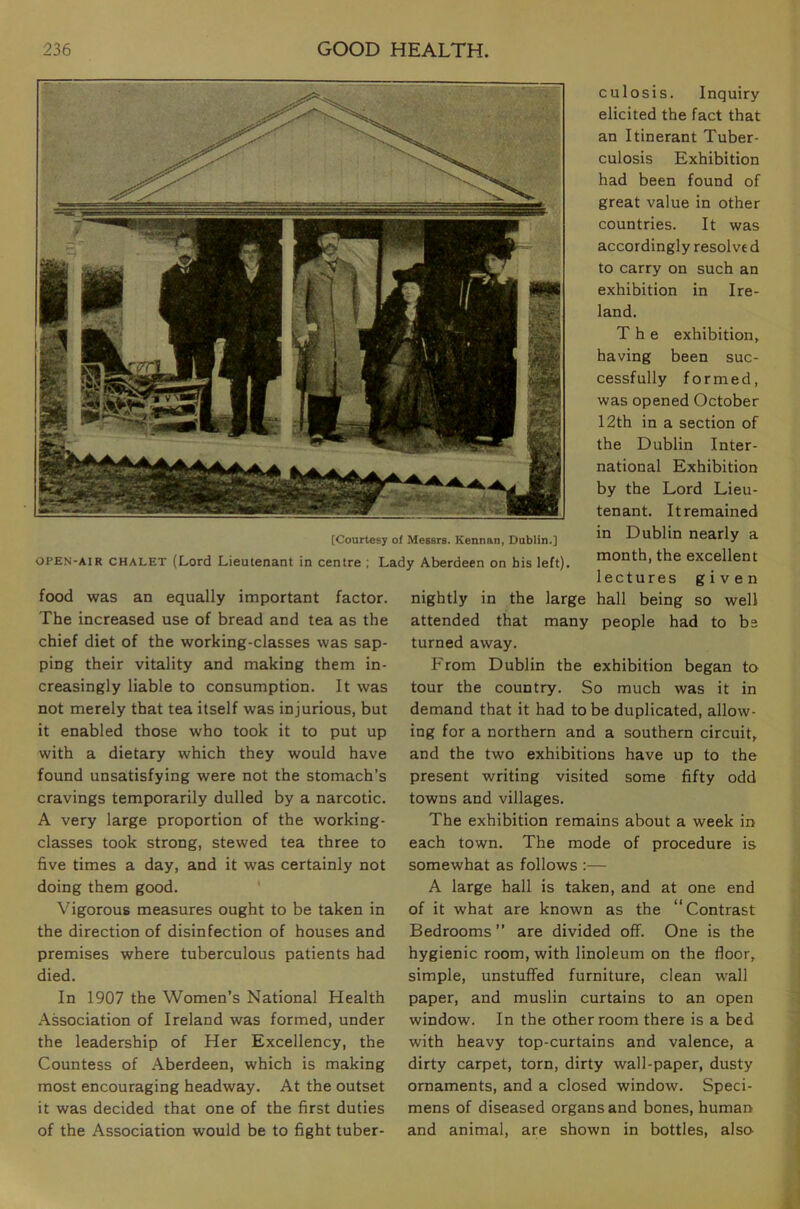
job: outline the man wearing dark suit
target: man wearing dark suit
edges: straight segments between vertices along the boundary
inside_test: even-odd
[[[177,263],[162,275],[159,306],[159,313],[169,326],[169,341],[173,346],[177,377],[189,379],[194,376],[210,379],[202,394],[200,409],[200,426],[202,431],[213,432],[214,428],[211,421],[212,395],[211,377],[214,364],[214,311],[213,284],[205,267],[196,260],[194,239],[183,232],[176,239]]]
[[[231,380],[232,437],[238,437],[246,430],[248,414],[248,378],[250,382],[249,416],[251,432],[266,436],[263,424],[267,382],[281,374],[281,357],[278,339],[281,329],[281,298],[280,279],[262,262],[262,248],[257,238],[247,237],[239,246],[239,263],[229,273],[223,284],[217,307],[217,350],[224,354],[220,373]]]

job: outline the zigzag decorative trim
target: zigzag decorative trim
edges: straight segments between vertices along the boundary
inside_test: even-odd
[[[192,439],[191,435],[163,439],[134,436],[97,435],[79,436],[67,444],[67,451],[80,461],[109,459],[116,463],[177,466],[251,470],[258,469],[265,473],[277,471],[283,476],[316,474],[324,476],[332,473],[342,478],[354,474],[363,481],[369,478],[451,486],[492,488],[497,485],[523,493],[528,490],[530,462],[512,457],[510,450],[464,451],[446,451],[434,454],[406,454],[369,448],[359,449],[342,446],[303,447],[270,445],[242,440],[235,443]]]

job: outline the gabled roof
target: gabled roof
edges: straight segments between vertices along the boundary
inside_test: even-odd
[[[307,214],[394,215],[436,213],[542,214],[544,207],[530,196],[313,92],[287,107],[126,190],[105,203],[61,204],[58,210],[81,209],[86,216],[111,219],[140,214],[263,214],[300,216]]]

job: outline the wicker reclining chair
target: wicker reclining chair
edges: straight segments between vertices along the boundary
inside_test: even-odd
[[[109,336],[102,329],[82,329],[81,370],[82,405],[96,411],[101,427],[106,416],[143,424],[148,437],[159,426],[181,424],[199,430],[201,394],[209,379],[204,378],[180,379],[170,374],[160,373],[160,360],[134,361],[126,366]],[[58,334],[66,350],[67,332],[62,328]]]

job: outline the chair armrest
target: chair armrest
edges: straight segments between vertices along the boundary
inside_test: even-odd
[[[169,394],[179,392],[187,392],[204,388],[209,382],[209,378],[200,378],[184,379],[170,378],[172,379],[158,380],[153,383],[151,389],[153,395]]]
[[[157,375],[160,371],[161,359],[140,359],[129,361],[128,366],[130,373],[141,376],[152,376]]]
[[[115,373],[106,375],[105,381],[108,386],[116,386],[129,391],[145,399],[150,396],[154,385],[153,379],[147,378],[138,378],[130,374]]]
[[[106,375],[105,374],[105,365],[101,362],[81,362],[81,378],[82,388],[96,389],[101,399],[103,393]]]

